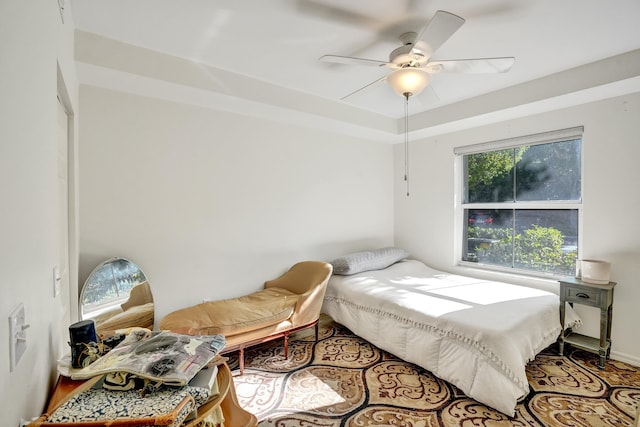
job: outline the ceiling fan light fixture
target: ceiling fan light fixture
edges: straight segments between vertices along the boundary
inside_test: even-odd
[[[420,68],[412,67],[405,67],[391,72],[386,78],[387,81],[396,94],[405,97],[407,93],[411,96],[419,95],[430,82],[431,78],[430,74],[426,71]]]

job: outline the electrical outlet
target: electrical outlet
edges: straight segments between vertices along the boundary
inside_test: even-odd
[[[29,326],[26,321],[24,305],[21,302],[12,312],[9,317],[9,335],[10,343],[9,347],[10,351],[10,371],[14,370],[25,351],[27,347],[26,330]]]

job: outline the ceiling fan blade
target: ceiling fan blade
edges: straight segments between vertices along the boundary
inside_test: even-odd
[[[329,19],[333,22],[338,22],[351,27],[378,28],[381,24],[380,19],[373,18],[374,16],[367,13],[361,13],[360,9],[356,6],[345,4],[338,2],[328,2],[320,0],[296,0],[296,9],[303,13],[325,19]],[[340,3],[333,5],[324,3]]]
[[[365,92],[370,89],[374,87],[378,84],[386,80],[386,75],[382,77],[358,89],[346,95],[339,99],[343,100],[356,94],[359,93]]]
[[[353,65],[354,64],[358,65],[373,66],[386,66],[389,64],[384,61],[362,58],[334,55],[324,55],[318,59],[320,59],[320,61],[334,63]]]
[[[415,50],[417,42],[421,41],[420,48],[424,53],[425,57],[428,58],[436,51],[464,24],[465,20],[459,16],[440,10],[438,10],[427,24],[416,37],[414,45]]]
[[[515,57],[497,57],[495,58],[484,58],[460,60],[449,60],[429,62],[426,66],[427,71],[434,74],[439,73],[500,73],[509,72],[515,61]]]

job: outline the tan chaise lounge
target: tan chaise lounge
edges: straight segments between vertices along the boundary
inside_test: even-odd
[[[131,289],[130,295],[127,301],[98,317],[94,318],[97,334],[103,337],[114,333],[114,331],[133,327],[139,327],[153,329],[154,321],[154,306],[152,293],[149,283],[145,281]]]
[[[240,372],[244,370],[244,348],[282,337],[284,342],[285,357],[288,357],[288,337],[291,332],[315,326],[316,341],[318,337],[318,322],[327,284],[332,272],[332,264],[319,261],[304,261],[294,265],[279,278],[265,282],[264,289],[245,296],[230,299],[207,302],[175,311],[164,317],[159,324],[160,329],[193,335],[203,335],[224,334],[227,342],[223,353],[239,350]]]

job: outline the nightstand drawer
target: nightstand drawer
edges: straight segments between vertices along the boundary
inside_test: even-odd
[[[580,304],[599,307],[601,303],[602,292],[598,290],[594,289],[589,289],[582,286],[565,286],[566,296],[566,301],[571,302],[579,303]]]

